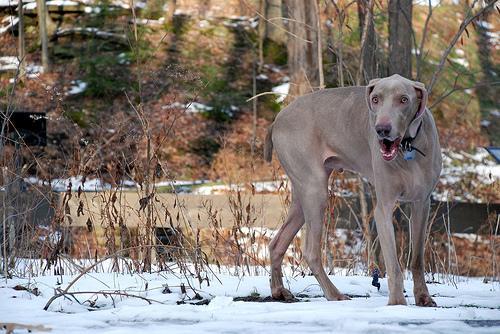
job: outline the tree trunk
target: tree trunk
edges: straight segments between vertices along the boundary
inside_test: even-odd
[[[50,72],[50,67],[48,51],[48,36],[47,21],[49,18],[45,0],[37,0],[37,10],[39,26],[39,30],[40,38],[42,49],[42,62],[43,72]]]
[[[268,20],[266,22],[266,26],[265,37],[270,39],[278,43],[285,45],[287,41],[288,36],[285,31],[286,29],[282,18],[285,17],[284,12],[286,12],[286,7],[281,0],[266,0],[266,8],[265,15]]]
[[[264,17],[259,17],[258,34],[258,72],[261,73],[264,62],[264,40],[266,36],[267,18],[266,4],[267,0],[259,0],[259,12]]]
[[[319,89],[324,89],[325,87],[323,68],[323,53],[322,55],[323,50],[322,45],[321,22],[320,7],[317,1],[315,0],[314,0],[315,10],[317,14],[316,26],[317,34],[317,45],[318,67]]]
[[[476,91],[479,102],[481,114],[481,118],[485,124],[484,128],[489,138],[491,145],[500,145],[500,124],[490,112],[500,103],[498,97],[500,92],[497,86],[491,85],[500,74],[497,67],[493,64],[491,56],[492,43],[490,37],[490,17],[496,13],[491,9],[482,14],[476,24],[477,37],[476,41],[478,50],[478,57],[480,64],[482,73],[481,78],[481,88],[477,89]]]
[[[360,41],[362,39],[364,29],[365,21],[366,9],[366,5],[367,1],[365,0],[357,0],[358,21],[358,25]]]
[[[313,0],[285,0],[289,20],[288,21],[288,63],[290,74],[290,98],[292,99],[312,91],[319,86],[319,78],[318,49],[317,45],[318,41],[318,36],[317,27],[318,17]]]
[[[363,19],[362,25],[361,42],[361,52],[359,72],[356,80],[358,85],[361,85],[367,83],[372,79],[378,77],[377,51],[376,38],[373,16],[374,0],[358,0],[358,10],[359,20]]]
[[[395,74],[399,74],[407,78],[411,78],[412,76],[411,70],[412,42],[412,0],[389,0],[389,61],[388,63],[389,75]]]
[[[171,24],[173,23],[173,20],[176,8],[176,0],[168,0],[167,12],[166,13],[165,18],[165,22]]]
[[[18,48],[18,55],[20,63],[19,68],[19,78],[23,78],[25,74],[26,67],[25,54],[25,45],[24,12],[23,5],[24,5],[22,0],[19,0],[18,7],[19,18],[18,29],[19,33],[18,38],[19,47]]]

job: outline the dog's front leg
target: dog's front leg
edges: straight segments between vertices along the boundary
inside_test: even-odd
[[[394,229],[392,221],[395,200],[388,201],[377,193],[377,205],[375,209],[375,216],[377,231],[383,254],[385,264],[388,275],[389,295],[389,300],[388,305],[406,305],[406,301],[403,292],[403,278],[397,255]]]
[[[433,307],[437,306],[429,293],[425,282],[424,271],[425,238],[430,205],[430,200],[428,199],[421,201],[416,201],[411,203],[411,227],[412,249],[411,268],[414,284],[414,288],[413,288],[416,305],[421,306],[429,306]]]

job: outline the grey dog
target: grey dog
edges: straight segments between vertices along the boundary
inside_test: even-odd
[[[371,80],[367,87],[347,87],[321,90],[298,98],[280,112],[269,129],[266,137],[264,155],[266,161],[271,161],[273,148],[291,183],[292,189],[292,202],[285,222],[270,244],[271,268],[271,288],[273,298],[286,300],[294,297],[283,285],[281,268],[284,255],[293,238],[306,222],[308,229],[305,237],[304,256],[306,261],[328,300],[344,300],[349,298],[340,292],[328,278],[322,266],[321,255],[321,240],[324,214],[328,197],[328,179],[333,170],[345,169],[359,173],[375,187],[377,202],[375,213],[376,226],[388,275],[389,305],[405,304],[402,272],[398,261],[392,217],[396,201],[409,202],[411,207],[410,229],[412,250],[411,269],[414,282],[415,304],[422,306],[436,306],[427,289],[424,274],[424,248],[431,193],[437,183],[441,170],[441,153],[436,126],[431,113],[427,108],[427,91],[422,83],[412,81],[396,74],[386,78]]]

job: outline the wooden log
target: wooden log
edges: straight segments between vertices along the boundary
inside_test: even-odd
[[[51,40],[53,41],[59,39],[57,38],[72,36],[78,36],[96,38],[105,40],[122,45],[127,46],[129,45],[128,40],[125,34],[121,34],[103,31],[101,31],[96,28],[90,27],[84,28],[75,28],[59,29],[52,35]]]

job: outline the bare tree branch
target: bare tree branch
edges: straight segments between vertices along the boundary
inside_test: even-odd
[[[472,14],[473,9],[478,0],[475,0],[469,8],[469,10],[466,15],[466,18],[462,22],[459,29],[454,36],[448,47],[445,50],[442,55],[439,63],[436,70],[433,75],[429,84],[427,87],[428,94],[430,95],[444,67],[446,61],[448,57],[452,50],[464,31],[466,30],[467,26],[486,11],[492,8],[496,4],[498,0],[494,0],[486,6],[477,11],[475,14]]]
[[[457,91],[462,91],[464,90],[477,88],[485,86],[495,86],[500,85],[500,81],[483,83],[479,83],[475,85],[466,87],[459,86],[457,83],[459,76],[457,76],[454,83],[453,87],[447,92],[438,98],[429,108],[431,109],[442,102],[449,96],[456,92]]]
[[[432,5],[432,1],[430,0],[428,2],[428,12],[424,25],[422,36],[419,47],[416,50],[416,80],[420,82],[421,76],[421,69],[423,58],[423,51],[426,40],[429,27],[429,23],[432,15],[433,14]]]

